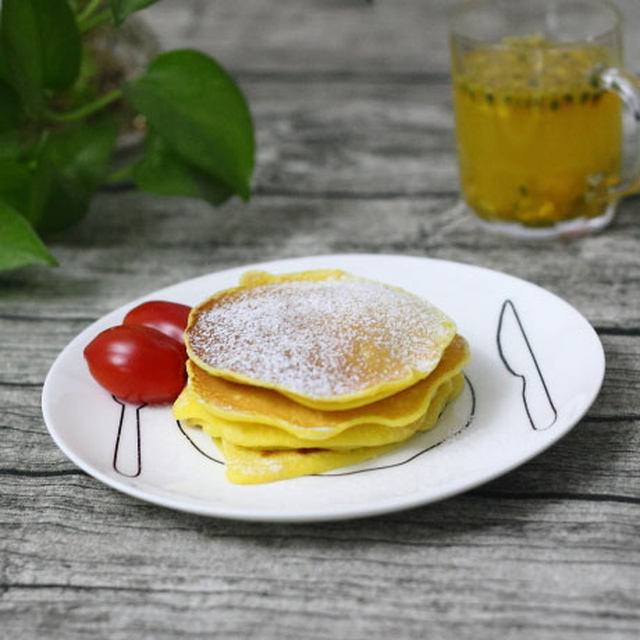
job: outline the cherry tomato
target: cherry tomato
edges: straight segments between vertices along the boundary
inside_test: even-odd
[[[165,301],[148,301],[130,310],[126,315],[122,324],[129,325],[144,325],[155,329],[182,343],[183,343],[183,333],[186,327],[189,313],[191,309],[186,305]]]
[[[138,325],[120,325],[108,329],[102,332],[85,347],[84,352],[91,374],[100,385],[122,400],[134,403],[162,404],[172,402],[181,391],[185,383],[185,347],[156,329]]]

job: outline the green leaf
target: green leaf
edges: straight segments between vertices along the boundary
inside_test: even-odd
[[[27,106],[32,110],[38,111],[42,108],[44,77],[41,41],[37,18],[31,0],[4,0],[0,26],[2,58],[6,67],[6,75]]]
[[[11,206],[18,211],[25,211],[28,207],[30,195],[33,173],[24,162],[20,162],[16,160],[4,159],[0,159],[0,200]]]
[[[96,189],[106,176],[117,133],[117,127],[111,119],[105,119],[101,122],[83,123],[72,128],[57,131],[51,134],[38,159],[38,164],[32,184],[29,206],[25,215],[40,234],[48,234],[65,228],[75,223],[86,214],[92,196]]]
[[[11,269],[31,264],[42,264],[57,265],[56,261],[46,248],[28,221],[13,208],[0,200],[0,269]]]
[[[2,39],[2,56],[5,60],[8,78],[25,103],[32,111],[39,112],[42,107],[44,98],[43,89],[63,90],[72,85],[78,74],[82,50],[80,34],[72,11],[67,0],[4,0],[0,26]]]
[[[3,51],[2,44],[2,36],[1,32],[2,18],[1,10],[0,12],[0,80],[8,83],[10,80],[10,76],[6,58]]]
[[[0,79],[0,133],[13,129],[21,120],[23,114],[20,100],[17,94],[10,85]]]
[[[118,26],[130,15],[147,7],[159,1],[157,0],[110,0],[110,5],[115,25]]]
[[[165,140],[152,130],[147,134],[145,154],[142,159],[134,167],[133,176],[138,187],[147,191],[161,195],[197,197],[208,201],[215,205],[219,205],[233,195],[234,191],[224,183],[216,180],[205,173],[197,167],[189,163],[173,152]]]
[[[66,0],[31,0],[36,8],[42,45],[44,77],[44,86],[49,89],[60,91],[69,88],[75,81],[79,73],[82,54],[82,46],[81,37],[72,10]]]
[[[0,160],[14,160],[18,158],[22,155],[22,145],[16,131],[6,130],[8,131],[0,132]]]
[[[153,61],[144,76],[124,88],[125,97],[146,117],[150,125],[163,139],[175,155],[217,183],[222,183],[247,201],[250,194],[250,181],[254,165],[255,148],[253,126],[249,109],[242,93],[228,73],[214,60],[202,53],[192,50],[178,50],[163,54]]]

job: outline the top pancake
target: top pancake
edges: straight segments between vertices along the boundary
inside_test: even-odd
[[[444,351],[456,334],[455,325],[444,313],[423,299],[402,290],[332,270],[322,270],[275,276],[261,272],[246,273],[239,286],[219,292],[192,310],[185,336],[189,356],[199,366],[211,374],[242,383],[276,390],[304,405],[320,409],[339,410],[365,405],[398,392],[425,377],[436,367]]]

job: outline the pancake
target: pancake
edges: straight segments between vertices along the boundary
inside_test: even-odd
[[[241,285],[218,293],[193,309],[185,333],[185,341],[190,359],[209,374],[247,385],[275,390],[304,406],[327,411],[343,410],[367,405],[397,393],[426,377],[434,370],[456,333],[455,324],[441,311],[421,298],[400,289],[332,270],[318,270],[280,276],[259,272],[244,274]]]
[[[241,447],[222,440],[221,448],[226,462],[226,476],[229,481],[236,484],[256,484],[284,480],[307,475],[316,474],[365,461],[380,456],[396,448],[397,444],[348,450],[300,449],[285,451],[264,451]]]
[[[229,422],[276,427],[296,438],[307,440],[322,440],[336,435],[356,425],[373,424],[390,428],[404,427],[421,419],[426,412],[437,388],[444,382],[452,378],[462,370],[469,358],[469,349],[465,339],[457,335],[447,348],[437,366],[431,374],[411,387],[389,397],[362,407],[340,411],[324,411],[310,408],[295,402],[283,395],[272,390],[239,384],[211,375],[191,362],[187,363],[188,383],[173,407],[174,416],[178,419],[203,424],[224,424]]]
[[[301,272],[297,272],[284,274],[274,274],[264,271],[249,271],[241,275],[239,282],[240,286],[252,287],[269,284],[298,281],[316,281],[337,280],[352,276],[348,273],[341,270],[331,269],[318,269]]]
[[[397,448],[409,438],[403,438],[401,441],[350,448],[330,448],[326,447],[285,449],[259,449],[240,446],[226,439],[215,439],[225,456],[227,480],[237,484],[253,484],[277,481],[307,475],[320,473],[372,459]],[[428,412],[418,430],[426,430],[434,426],[445,404],[453,400],[461,391],[464,385],[463,375],[457,375],[454,381],[443,384],[443,393],[438,393]],[[338,437],[345,436],[349,431],[357,430],[366,425],[353,427]]]
[[[467,341],[457,334],[454,322],[430,303],[401,289],[356,277],[337,270],[326,269],[279,275],[256,271],[243,274],[239,286],[218,292],[191,310],[185,336],[188,382],[172,408],[175,417],[187,425],[200,427],[217,443],[225,459],[227,480],[240,484],[262,483],[314,474],[372,459],[396,448],[421,431],[433,428],[447,403],[455,399],[465,385],[462,370],[470,358]]]
[[[390,427],[373,423],[359,424],[348,428],[334,435],[329,435],[321,439],[317,437],[317,431],[313,431],[313,438],[305,440],[303,432],[299,438],[283,429],[257,423],[243,423],[226,421],[206,413],[184,420],[188,426],[198,426],[214,438],[219,438],[241,447],[272,450],[321,447],[327,449],[352,449],[367,446],[379,446],[406,440],[418,431],[423,431],[432,428],[446,403],[459,394],[464,384],[464,377],[459,373],[451,380],[445,381],[437,387],[427,411],[417,420],[402,427]]]

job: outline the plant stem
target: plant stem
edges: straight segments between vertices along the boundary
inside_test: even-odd
[[[79,23],[79,28],[81,33],[85,33],[95,28],[108,21],[112,18],[111,10],[107,9],[91,17],[85,21]]]
[[[89,116],[121,98],[123,94],[121,89],[116,89],[91,102],[86,104],[73,111],[62,113],[58,113],[48,110],[45,111],[45,117],[54,122],[62,123],[75,121],[83,119]]]
[[[84,22],[97,10],[102,1],[103,0],[89,0],[89,1],[81,12],[77,15],[77,20],[79,23]]]

